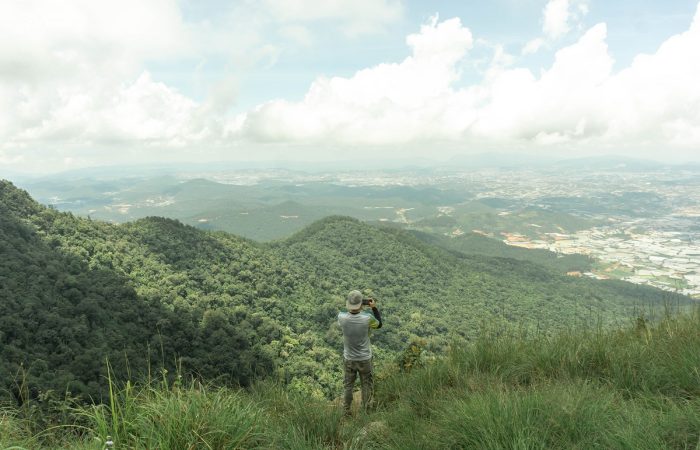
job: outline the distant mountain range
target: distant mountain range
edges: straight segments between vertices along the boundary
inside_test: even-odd
[[[700,162],[670,162],[616,155],[588,156],[570,158],[553,155],[536,155],[514,152],[509,153],[497,152],[488,153],[469,153],[452,157],[446,160],[436,160],[424,158],[338,160],[328,161],[316,160],[228,161],[163,163],[152,163],[133,165],[112,165],[88,167],[48,174],[36,174],[21,172],[0,168],[0,178],[23,181],[49,178],[76,179],[88,177],[108,179],[131,177],[153,177],[176,174],[209,173],[231,171],[279,170],[312,173],[346,171],[350,172],[399,171],[467,170],[490,168],[497,169],[539,168],[574,168],[596,170],[639,171],[659,170],[663,168],[670,169],[700,170]]]

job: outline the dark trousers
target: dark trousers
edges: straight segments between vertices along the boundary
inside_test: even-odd
[[[372,361],[371,359],[363,361],[356,361],[344,360],[344,410],[349,414],[353,398],[353,389],[358,372],[361,380],[362,406],[367,409],[372,400],[373,388]]]

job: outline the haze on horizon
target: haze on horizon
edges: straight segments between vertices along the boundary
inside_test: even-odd
[[[456,1],[421,2],[417,0],[266,0],[259,2],[206,0],[102,1],[80,0],[11,0],[0,3],[0,171],[45,173],[92,166],[195,161],[326,161],[377,158],[388,160],[425,158],[446,160],[455,156],[494,152],[561,158],[611,154],[670,162],[700,161],[700,4],[695,0],[652,2],[585,0],[499,0],[480,5]]]

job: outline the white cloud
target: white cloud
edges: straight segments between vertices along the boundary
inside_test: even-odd
[[[578,42],[557,52],[554,64],[538,78],[528,70],[519,68],[503,71],[481,86],[486,93],[487,100],[479,112],[479,118],[471,131],[477,135],[498,139],[531,139],[539,135],[539,142],[551,143],[553,136],[574,136],[584,122],[590,127],[597,122],[598,112],[595,101],[599,99],[598,90],[610,75],[613,61],[607,53],[605,25],[600,24],[587,31]]]
[[[655,53],[638,55],[629,67],[621,71],[606,84],[604,93],[610,112],[608,138],[617,141],[625,139],[631,135],[636,135],[641,139],[660,142],[669,142],[675,145],[692,146],[700,146],[700,85],[697,80],[700,79],[700,4],[692,25],[687,32],[673,36],[663,43]]]
[[[6,160],[12,160],[30,147],[96,146],[117,143],[165,148],[216,144],[222,138],[225,113],[235,101],[239,88],[240,74],[253,67],[272,68],[286,47],[313,45],[314,38],[306,23],[327,20],[339,24],[348,35],[375,32],[401,17],[403,7],[399,1],[341,0],[322,2],[269,0],[265,3],[244,2],[225,6],[211,19],[188,22],[183,18],[178,0],[127,0],[116,2],[105,0],[10,0],[0,2],[0,148]],[[217,80],[208,80],[199,90],[210,93],[204,101],[196,102],[154,78],[144,67],[155,61],[176,65],[186,61],[197,68],[193,79],[199,79],[203,68],[210,63],[227,67]]]
[[[582,19],[588,12],[589,8],[586,0],[549,0],[542,11],[542,27],[543,37],[539,37],[531,40],[523,47],[521,53],[525,55],[535,53],[544,46],[561,38],[570,32],[573,27],[580,27]]]
[[[186,43],[183,38],[186,34],[176,3],[168,0],[157,0],[146,2],[131,0],[119,2],[82,0],[68,1],[11,0],[0,3],[0,77],[6,79],[35,79],[73,74],[89,65],[93,68],[105,66],[122,70],[146,58],[163,58],[182,50]]]
[[[325,21],[332,20],[339,22],[344,33],[350,36],[375,33],[382,30],[389,24],[401,18],[403,14],[403,6],[401,0],[326,0],[322,1],[312,0],[265,0],[264,3],[267,10],[279,21],[304,23],[323,20]]]
[[[522,52],[524,55],[536,53],[545,43],[544,39],[540,38],[536,38],[527,42],[527,44],[523,47]]]
[[[41,142],[59,145],[67,143],[94,144],[131,143],[137,141],[147,144],[154,143],[164,146],[181,146],[206,136],[206,124],[200,123],[197,104],[161,83],[154,82],[148,73],[144,71],[132,84],[102,92],[75,85],[56,86],[54,93],[28,91],[17,99],[19,125],[8,146],[31,142]]]
[[[569,0],[550,0],[545,7],[543,11],[543,33],[550,39],[556,39],[568,32],[570,28],[569,23],[569,19],[570,15],[569,10]]]
[[[524,145],[534,149],[549,146],[595,149],[610,146],[654,148],[675,145],[690,147],[700,145],[700,64],[700,15],[698,11],[690,31],[669,38],[654,54],[638,56],[629,68],[613,73],[613,59],[606,44],[607,26],[601,23],[590,28],[573,44],[557,51],[552,66],[537,75],[527,68],[512,67],[513,59],[496,51],[491,68],[481,83],[461,87],[459,70],[473,44],[472,34],[456,19],[430,23],[406,39],[412,54],[400,63],[383,64],[359,71],[351,77],[318,78],[301,102],[292,102],[281,100],[269,102],[235,118],[229,129],[233,136],[260,141],[320,143],[327,145],[401,145],[441,141],[448,141],[468,146],[488,143],[501,146]]]
[[[150,149],[180,154],[193,149],[241,146],[250,149],[263,142],[304,145],[320,153],[332,147],[367,146],[385,151],[441,145],[540,149],[545,147],[598,148],[620,147],[697,149],[700,139],[700,8],[687,32],[670,37],[654,53],[637,56],[629,67],[615,73],[606,42],[607,26],[601,23],[583,31],[576,42],[557,51],[551,66],[538,72],[517,65],[517,60],[496,43],[488,45],[494,56],[481,81],[467,85],[461,71],[473,66],[468,58],[475,42],[470,30],[457,18],[441,21],[435,18],[405,39],[410,55],[398,62],[388,62],[361,70],[348,77],[317,77],[301,101],[273,100],[234,117],[226,116],[239,88],[235,76],[223,77],[215,84],[208,99],[199,103],[155,78],[145,68],[145,61],[161,58],[223,54],[271,65],[284,49],[257,32],[269,24],[266,13],[247,23],[251,31],[235,52],[221,43],[231,34],[220,24],[184,23],[175,1],[160,0],[144,3],[134,0],[113,5],[109,2],[57,0],[53,2],[0,2],[0,163],[18,165],[23,161],[47,159],[49,147],[55,162],[82,163],[103,149]],[[342,16],[321,4],[320,8],[302,16],[304,1],[290,2],[274,21],[280,25],[275,33],[299,44],[312,45],[314,41],[307,21],[327,18],[357,30],[381,26],[396,17],[391,11],[401,3],[358,1],[356,8]],[[588,5],[584,1],[565,2],[568,16],[552,14],[549,39],[540,38],[525,46],[534,52],[542,45],[554,46],[553,36],[577,26]],[[388,10],[361,26],[363,11],[384,7]],[[217,45],[195,35],[210,27]]]
[[[319,78],[312,85],[302,102],[294,103],[281,100],[266,103],[245,115],[245,119],[236,119],[241,126],[241,133],[254,139],[267,140],[301,139],[315,141],[332,138],[347,142],[359,142],[378,143],[403,142],[435,132],[432,127],[449,128],[449,105],[452,101],[450,85],[460,77],[456,65],[473,45],[471,33],[457,18],[438,23],[436,19],[421,27],[420,33],[410,35],[405,39],[413,54],[400,63],[384,64],[357,72],[352,78]]]
[[[187,30],[175,1],[159,0],[145,2],[130,0],[116,3],[107,1],[78,0],[74,1],[12,1],[0,3],[0,133],[4,147],[20,147],[31,141],[60,142],[107,141],[117,139],[154,139],[159,135],[169,142],[172,137],[172,130],[193,107],[193,103],[163,84],[154,83],[147,74],[139,76],[145,59],[152,60],[188,52]]]

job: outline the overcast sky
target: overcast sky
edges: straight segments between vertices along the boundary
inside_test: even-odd
[[[466,153],[511,152],[569,157],[604,153],[675,161],[700,161],[700,14],[697,0],[495,0],[491,1],[311,0],[216,1],[212,0],[0,0],[0,168],[9,171],[56,171],[88,166],[163,161],[278,160],[327,160],[375,157],[394,159],[421,157],[444,159]]]

